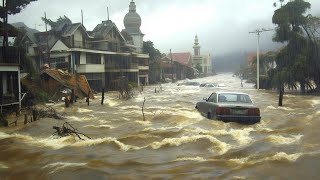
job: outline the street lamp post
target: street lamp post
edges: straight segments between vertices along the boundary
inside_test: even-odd
[[[257,36],[257,89],[259,89],[259,73],[260,75],[259,70],[260,63],[259,60],[259,52],[260,54],[259,50],[260,51],[259,47],[260,41],[260,34],[263,32],[267,31],[271,31],[273,30],[269,29],[261,28],[263,29],[258,29],[254,31],[248,33],[255,33]]]

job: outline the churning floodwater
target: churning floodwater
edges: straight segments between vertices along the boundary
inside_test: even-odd
[[[177,86],[177,83],[162,84],[162,91],[155,93],[155,87],[159,90],[159,86],[144,87],[142,94],[136,93],[135,98],[128,100],[119,100],[116,92],[106,94],[105,105],[100,105],[100,96],[91,102],[89,108],[83,100],[65,110],[63,103],[53,105],[57,110],[66,116],[66,120],[57,120],[46,118],[29,124],[15,131],[10,131],[4,128],[0,129],[0,179],[303,179],[317,179],[320,174],[319,168],[320,164],[320,97],[314,96],[303,96],[288,94],[284,96],[284,107],[277,107],[278,98],[277,93],[254,89],[253,85],[244,83],[244,88],[240,84],[240,79],[229,74],[222,74],[214,76],[195,80],[199,82],[224,83],[227,87],[217,88],[186,86]],[[212,92],[217,90],[230,91],[238,91],[248,93],[260,108],[262,119],[260,123],[252,125],[243,125],[235,123],[224,123],[220,121],[206,119],[199,114],[194,107],[196,102],[208,97]],[[61,126],[66,121],[91,138],[84,141],[72,136],[60,138],[53,136],[53,126]],[[146,121],[143,121],[142,107],[145,98],[144,110]]]

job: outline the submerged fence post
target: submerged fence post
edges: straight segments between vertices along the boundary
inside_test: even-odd
[[[69,107],[70,102],[69,101],[69,96],[68,96],[66,97],[65,98],[65,107]]]
[[[89,101],[90,97],[89,99],[90,95],[90,90],[87,95],[86,101],[88,106],[89,106],[90,100]]]
[[[36,121],[37,121],[37,115],[38,117],[37,113],[38,114],[34,109],[32,112],[33,120]]]
[[[104,95],[105,91],[104,93],[105,89],[103,88],[102,88],[102,94],[101,105],[103,105],[104,101]]]
[[[27,118],[27,114],[25,114],[24,124],[26,125],[28,121]]]
[[[72,105],[75,99],[75,96],[74,89],[72,89],[70,101],[70,102]]]
[[[142,107],[143,121],[147,120],[145,119],[144,108],[145,102],[146,100],[144,96],[144,99]]]

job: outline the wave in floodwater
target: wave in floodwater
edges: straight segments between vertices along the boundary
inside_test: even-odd
[[[98,93],[96,100],[91,101],[89,106],[81,101],[66,110],[62,104],[54,104],[55,108],[66,116],[64,122],[47,118],[27,125],[14,131],[0,129],[0,175],[6,179],[18,179],[24,177],[31,179],[38,177],[46,179],[76,178],[99,179],[127,179],[156,178],[160,179],[183,178],[206,179],[210,178],[233,179],[262,179],[271,174],[277,174],[281,171],[279,178],[284,179],[308,178],[313,174],[319,174],[315,167],[320,164],[319,154],[320,150],[319,140],[320,134],[317,127],[320,127],[320,98],[316,96],[300,96],[291,94],[284,96],[284,107],[277,107],[278,94],[274,92],[254,89],[254,84],[244,83],[242,88],[240,79],[230,74],[220,74],[215,76],[192,80],[202,83],[223,83],[225,87],[214,88],[187,86],[177,86],[181,82],[145,87],[142,93],[136,93],[136,98],[128,100],[120,100],[116,92],[106,93],[104,106],[99,103],[101,99]],[[206,119],[195,110],[195,103],[209,96],[213,91],[238,91],[248,93],[261,111],[262,122],[252,125],[243,125],[235,123],[224,123],[220,121]],[[61,126],[66,121],[73,125],[78,131],[87,134],[91,139],[81,136],[86,140],[81,140],[75,135],[60,138],[52,135],[54,131],[51,126]],[[309,173],[299,174],[297,170]],[[142,111],[144,99],[146,100]]]

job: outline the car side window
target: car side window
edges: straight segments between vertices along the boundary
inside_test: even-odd
[[[208,100],[208,102],[212,102],[216,103],[217,102],[216,97],[216,93],[215,93],[211,94],[211,95]]]

